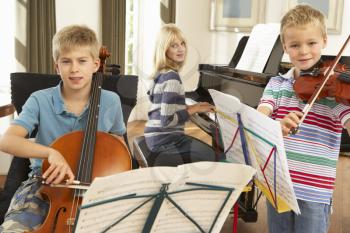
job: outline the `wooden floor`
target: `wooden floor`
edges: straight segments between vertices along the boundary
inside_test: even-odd
[[[341,156],[338,164],[336,186],[334,197],[333,213],[331,216],[331,223],[329,233],[345,233],[350,232],[350,160],[350,156]],[[238,223],[238,233],[268,233],[267,227],[266,216],[265,199],[261,198],[258,204],[258,221],[254,223],[246,223],[240,219]],[[132,142],[133,138],[143,134],[144,121],[135,121],[128,124],[128,132],[129,142]],[[210,144],[211,142],[211,138],[192,123],[186,124],[186,133],[202,140]],[[232,233],[232,216],[229,216],[220,233]],[[5,177],[0,175],[0,189],[2,188]]]

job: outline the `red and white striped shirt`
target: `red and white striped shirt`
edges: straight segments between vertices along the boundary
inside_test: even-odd
[[[350,107],[335,102],[334,98],[325,98],[315,102],[304,121],[300,126],[300,131],[295,135],[291,135],[284,138],[286,152],[290,173],[297,199],[314,202],[330,204],[335,183],[336,169],[339,153],[342,129],[345,123],[350,117]],[[280,120],[291,111],[302,111],[306,103],[297,98],[293,88],[294,76],[293,78],[294,68],[284,75],[271,78],[263,93],[259,106],[265,106],[271,109],[273,119]]]

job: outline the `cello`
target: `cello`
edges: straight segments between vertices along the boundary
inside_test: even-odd
[[[103,83],[103,74],[105,59],[110,55],[106,48],[102,47],[99,55],[101,63],[99,70],[94,74],[90,95],[89,110],[87,123],[84,131],[75,131],[64,135],[55,140],[50,146],[58,151],[63,155],[76,177],[80,184],[90,184],[95,177],[105,176],[129,170],[132,168],[131,156],[127,147],[120,139],[107,133],[103,132],[97,130],[102,81]],[[50,206],[45,221],[37,230],[31,231],[37,233],[49,233],[58,232],[60,233],[73,232],[76,216],[86,188],[80,187],[73,185],[44,185],[39,189],[44,199],[48,200]],[[42,169],[43,173],[49,168],[49,164],[46,158],[43,162]]]

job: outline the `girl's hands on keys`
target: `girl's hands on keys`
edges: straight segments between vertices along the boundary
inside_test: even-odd
[[[46,170],[42,176],[45,180],[46,184],[51,184],[49,183],[57,184],[61,183],[64,179],[67,174],[68,178],[68,179],[66,183],[69,184],[73,183],[74,179],[74,175],[70,167],[64,157],[57,151],[55,149],[49,148],[48,161],[50,165],[48,169]]]
[[[187,106],[187,110],[190,115],[194,115],[192,114],[197,113],[214,112],[215,111],[215,107],[212,105],[206,102],[199,102],[199,103],[192,105]]]
[[[298,111],[294,111],[292,112],[291,112],[283,118],[280,122],[282,130],[283,137],[284,136],[288,136],[289,134],[292,129],[298,127],[298,126],[303,115],[303,113]]]

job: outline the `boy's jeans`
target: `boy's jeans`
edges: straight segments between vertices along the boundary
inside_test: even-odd
[[[29,178],[29,179],[23,182],[14,195],[11,201],[11,203],[7,212],[3,223],[0,227],[0,233],[11,233],[28,231],[32,231],[40,226],[44,221],[46,217],[49,207],[48,202],[43,200],[39,191],[41,184],[38,180],[33,178]],[[38,169],[33,170],[31,174],[40,176],[42,172]]]
[[[279,214],[275,210],[271,204],[267,200],[267,215],[268,219],[269,233],[327,233],[329,226],[329,220],[331,209],[331,205],[298,200],[299,207],[301,211],[300,216],[291,211]]]

